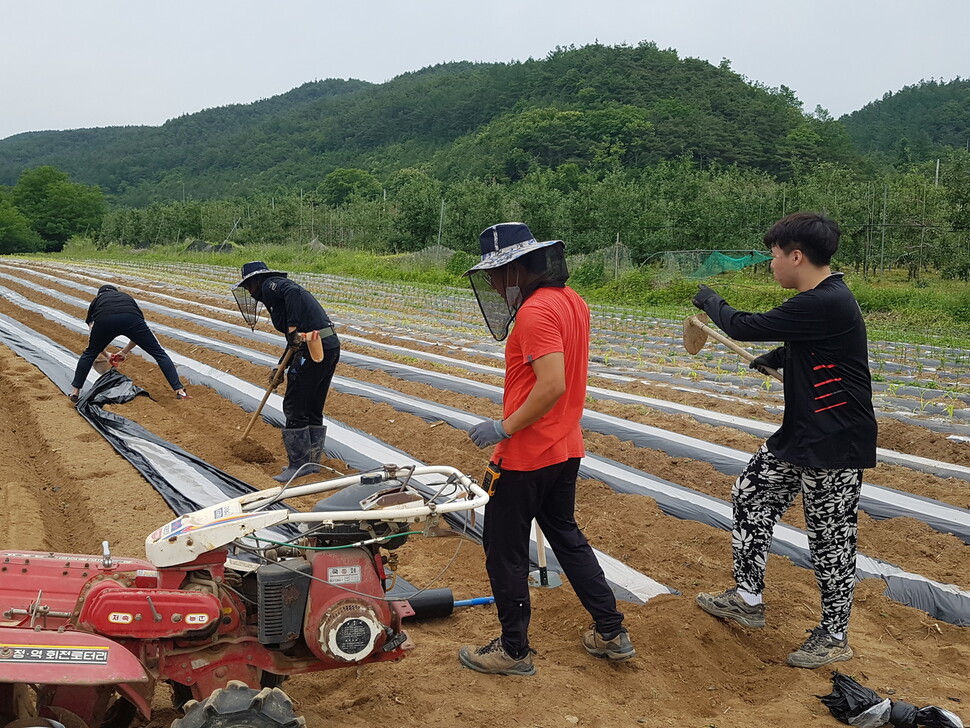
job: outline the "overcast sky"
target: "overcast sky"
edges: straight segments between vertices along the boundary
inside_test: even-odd
[[[727,57],[736,73],[771,87],[790,86],[809,112],[819,104],[837,117],[921,79],[970,78],[970,2],[966,0],[485,0],[342,0],[0,0],[1,54],[5,68],[0,77],[0,139],[24,131],[162,123],[181,114],[234,103],[246,103],[285,92],[308,81],[329,78],[354,78],[380,83],[401,73],[452,60],[505,62],[543,57],[556,46],[654,42],[660,47],[716,63]]]

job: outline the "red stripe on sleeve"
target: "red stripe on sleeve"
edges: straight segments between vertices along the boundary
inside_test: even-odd
[[[816,388],[834,382],[838,382],[842,381],[842,378],[831,378],[833,379],[826,380],[818,383],[813,386],[816,387]]]
[[[815,413],[817,413],[830,409],[846,404],[847,404],[847,400],[839,403],[831,405],[827,407],[823,407],[816,410],[815,409]]]

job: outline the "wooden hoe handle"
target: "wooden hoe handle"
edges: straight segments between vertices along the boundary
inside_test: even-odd
[[[267,401],[271,393],[278,385],[294,352],[293,348],[288,347],[281,362],[278,366],[276,375],[273,380],[268,386],[258,406],[250,419],[241,439],[245,439],[249,434],[262,409]]]
[[[708,336],[723,344],[747,361],[750,362],[756,358],[755,356],[732,340],[721,334],[698,319],[697,315],[688,318],[689,324],[700,329]],[[768,367],[760,367],[765,373],[779,381],[783,381],[782,375],[775,369]]]

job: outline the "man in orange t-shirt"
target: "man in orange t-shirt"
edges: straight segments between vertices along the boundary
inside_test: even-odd
[[[531,613],[528,579],[531,523],[535,519],[594,624],[581,640],[589,654],[611,660],[626,660],[636,655],[614,597],[593,551],[575,521],[575,490],[580,461],[585,454],[580,422],[586,395],[590,318],[586,302],[565,284],[567,277],[562,241],[538,242],[523,223],[501,223],[481,233],[482,261],[467,272],[489,329],[497,340],[507,339],[503,419],[478,423],[468,434],[478,447],[497,445],[489,465],[491,498],[485,509],[483,542],[488,572],[503,634],[484,646],[465,646],[458,652],[461,664],[484,673],[532,675],[535,671],[527,634]]]

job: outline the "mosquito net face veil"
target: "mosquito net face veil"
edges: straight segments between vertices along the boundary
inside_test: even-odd
[[[507,337],[512,322],[519,308],[532,292],[544,285],[563,285],[568,277],[562,241],[536,241],[528,227],[522,223],[501,223],[485,230],[480,236],[482,261],[466,272],[488,328],[495,339],[501,341]]]
[[[263,261],[253,261],[243,265],[241,272],[242,278],[231,290],[242,316],[251,329],[255,329],[258,319],[260,302],[253,294],[250,289],[256,289],[256,284],[262,281],[264,276],[271,275],[286,277],[288,273],[269,269]]]

